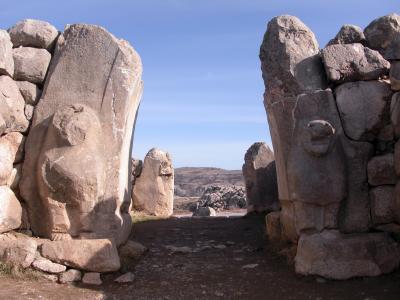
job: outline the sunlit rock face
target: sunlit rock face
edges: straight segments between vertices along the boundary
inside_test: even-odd
[[[131,143],[137,111],[142,91],[142,67],[140,57],[126,41],[119,40],[99,26],[81,24],[69,25],[58,38],[45,82],[43,92],[35,110],[25,149],[26,154],[20,186],[21,194],[26,203],[33,234],[55,240],[62,240],[74,238],[114,238],[118,245],[127,239],[131,226],[131,219],[129,214],[131,187],[130,165]],[[43,46],[50,47],[51,43],[43,38]],[[27,34],[26,43],[31,44]]]
[[[394,41],[383,43],[385,36],[381,31],[388,27],[388,33],[396,38],[400,31],[397,25],[398,15],[390,15],[376,20],[362,33],[360,28],[353,26],[344,26],[335,38],[321,51],[312,31],[296,17],[284,15],[274,18],[269,23],[260,51],[261,67],[266,88],[264,98],[275,156],[281,211],[268,218],[271,227],[266,231],[272,233],[271,240],[279,240],[299,244],[300,250],[296,257],[296,271],[305,274],[314,274],[331,278],[342,279],[358,276],[373,276],[388,272],[396,268],[398,264],[397,254],[398,246],[387,234],[376,240],[370,231],[390,231],[400,211],[400,205],[394,195],[399,173],[395,169],[397,139],[395,134],[398,124],[397,95],[393,95],[396,85],[397,71],[390,68],[397,65],[391,60],[400,48]],[[352,268],[328,270],[320,264],[334,256],[334,247],[319,247],[327,239],[334,244],[340,245],[340,251],[346,256],[332,264],[332,268],[340,268],[340,264],[354,263],[359,248],[364,258]],[[395,254],[384,267],[377,262],[368,245],[373,243],[377,251],[393,250]],[[320,256],[308,255],[317,251]]]

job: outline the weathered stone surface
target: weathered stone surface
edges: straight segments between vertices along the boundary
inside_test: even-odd
[[[24,112],[27,119],[29,121],[33,118],[34,108],[35,107],[29,104],[26,104],[25,107]]]
[[[60,264],[54,263],[51,261],[47,259],[43,258],[36,258],[32,263],[32,267],[40,271],[41,271],[53,274],[57,274],[66,271],[66,266]]]
[[[45,78],[46,74],[51,58],[51,54],[47,50],[43,49],[39,49],[28,47],[22,47],[13,49],[14,67],[14,79],[21,81],[28,81],[32,83],[38,84],[42,84]]]
[[[18,228],[21,224],[22,209],[20,204],[18,200],[10,188],[6,186],[0,186],[0,234]]]
[[[46,258],[54,262],[82,270],[93,272],[110,272],[119,270],[120,266],[120,262],[117,249],[114,243],[106,239],[94,239],[92,240],[74,240],[52,241],[45,241],[41,247],[41,255]]]
[[[13,162],[14,158],[12,149],[9,144],[3,140],[3,142],[1,142],[1,137],[0,139],[0,186],[6,185],[8,182],[12,172],[13,168]]]
[[[128,272],[116,278],[114,281],[120,283],[128,283],[133,282],[135,277],[133,273],[132,272]]]
[[[383,186],[379,186],[371,189],[369,195],[370,193],[371,205],[371,211],[372,221],[374,225],[381,224],[390,223],[394,222],[396,209],[394,193],[395,189],[394,186],[388,185]]]
[[[53,47],[56,39],[58,35],[58,30],[53,26],[49,23],[41,20],[26,19],[19,22],[9,29],[9,33],[14,47],[21,47],[19,46],[41,48],[51,50]]]
[[[19,265],[25,268],[29,267],[35,258],[36,251],[37,247],[37,243],[34,239],[19,237],[9,234],[2,234],[0,237],[0,261],[14,264]]]
[[[24,112],[25,102],[20,92],[18,87],[14,81],[10,77],[6,76],[0,76],[0,113],[6,125],[5,133],[14,131],[25,132],[29,125],[29,123],[25,116]]]
[[[281,229],[280,214],[279,210],[274,212],[268,213],[266,216],[266,233],[270,241],[277,241],[281,240]]]
[[[327,45],[327,46],[337,44],[346,44],[361,43],[361,44],[365,43],[365,38],[364,34],[362,30],[359,26],[348,24],[344,25],[343,25],[337,34]]]
[[[328,79],[333,82],[340,82],[377,79],[389,73],[390,63],[383,58],[378,51],[372,50],[360,44],[346,44],[344,45],[338,44],[329,46],[323,49],[321,53]]]
[[[244,159],[245,162],[242,168],[242,172],[245,180],[247,201],[247,212],[254,212],[275,211],[280,208],[278,196],[278,191],[274,155],[271,149],[263,142],[255,143],[247,150]]]
[[[395,196],[394,205],[395,208],[394,213],[395,220],[399,225],[400,223],[400,182],[399,180],[395,187],[394,198]]]
[[[216,216],[216,212],[214,208],[210,207],[199,207],[193,212],[193,216],[204,217]]]
[[[396,92],[398,93],[393,94],[390,106],[390,114],[391,124],[393,125],[395,137],[398,138],[400,137],[400,92]]]
[[[6,123],[3,117],[2,116],[1,114],[0,117],[0,135],[3,135],[5,132],[7,128]]]
[[[143,161],[141,160],[132,158],[131,163],[132,161],[132,185],[133,187],[135,183],[137,178],[141,175],[142,170],[143,166]]]
[[[32,105],[36,105],[41,95],[41,91],[38,87],[38,86],[30,82],[26,81],[16,81],[16,83],[26,103]]]
[[[78,270],[72,269],[70,269],[65,272],[64,272],[59,275],[59,283],[64,283],[77,282],[81,281],[82,277],[82,273]]]
[[[319,56],[319,46],[314,34],[310,29],[297,18],[293,16],[286,15],[273,18],[268,24],[268,27],[263,40],[260,51],[261,66],[266,89],[267,96],[294,96],[303,92],[310,91],[317,89],[322,89],[326,87],[324,72],[321,60]]]
[[[0,137],[0,144],[8,144],[11,150],[12,158],[13,163],[16,164],[22,161],[24,157],[24,150],[25,138],[21,133],[17,132],[12,132]]]
[[[7,76],[13,77],[14,71],[14,64],[12,46],[13,46],[11,42],[9,34],[4,30],[0,30],[0,75],[9,75]]]
[[[172,161],[168,153],[155,148],[152,148],[147,154],[144,160],[143,169],[140,176],[136,180],[133,190],[133,206],[137,209],[153,215],[169,217],[173,212],[174,175]]]
[[[341,85],[335,89],[337,106],[342,120],[345,133],[350,139],[358,141],[373,141],[377,136],[380,130],[389,122],[390,114],[390,101],[392,96],[392,92],[388,83],[380,81],[362,81],[346,83]]]
[[[95,285],[101,285],[102,283],[101,276],[100,278],[100,273],[91,272],[89,273],[85,273],[82,279],[82,281],[84,284]]]
[[[400,16],[394,13],[376,19],[369,24],[364,30],[364,33],[369,47],[377,50],[387,59],[395,60],[396,59],[400,59]]]
[[[398,245],[387,235],[383,233],[349,234],[342,234],[337,231],[325,231],[319,234],[303,235],[299,241],[295,263],[296,272],[305,275],[316,275],[328,278],[343,280],[353,277],[366,276],[376,276],[393,271],[399,266],[400,256],[400,250]]]
[[[140,243],[130,240],[129,239],[126,243],[119,248],[119,256],[133,259],[137,259],[143,255],[148,249]]]
[[[20,188],[22,197],[26,200],[32,228],[35,235],[55,239],[66,239],[70,236],[82,238],[115,238],[118,245],[124,242],[129,235],[132,223],[129,211],[131,190],[130,173],[131,139],[142,89],[141,73],[142,67],[139,56],[127,42],[119,40],[99,26],[79,24],[69,26],[58,39],[53,59],[40,101],[36,107],[32,124],[26,143],[26,154]],[[103,142],[107,136],[107,143]]]
[[[373,186],[384,185],[396,184],[397,180],[394,165],[394,156],[391,152],[387,154],[373,157],[369,162],[367,168],[368,176],[368,180],[369,184]]]

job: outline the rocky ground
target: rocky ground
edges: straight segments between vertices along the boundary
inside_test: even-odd
[[[124,271],[132,271],[136,277],[132,283],[118,284],[112,281],[120,274],[111,274],[103,277],[104,284],[98,287],[80,284],[75,286],[38,281],[15,279],[5,275],[0,280],[0,299],[164,299],[318,299],[334,299],[387,300],[400,298],[400,272],[374,278],[362,278],[345,281],[329,281],[319,278],[297,276],[282,257],[276,255],[264,237],[264,224],[262,216],[250,217],[181,218],[173,218],[162,220],[149,220],[136,223],[131,238],[147,246],[150,250],[139,260],[124,264]]]

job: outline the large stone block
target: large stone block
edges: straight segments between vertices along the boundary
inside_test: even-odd
[[[6,186],[0,186],[0,233],[7,232],[17,228],[21,225],[22,209],[20,203],[10,188]]]
[[[242,168],[242,172],[245,180],[247,203],[247,212],[254,212],[275,211],[280,208],[278,194],[275,161],[273,152],[265,143],[260,142],[258,143],[254,143],[247,151],[244,158],[245,163]]]
[[[374,186],[383,185],[387,185],[396,184],[397,178],[395,171],[394,164],[394,156],[391,152],[387,154],[373,157],[369,162],[367,167],[368,175],[368,181],[370,185]]]
[[[155,148],[152,148],[147,154],[144,160],[143,167],[140,177],[137,178],[133,189],[133,206],[137,209],[153,215],[167,217],[173,214],[174,172],[171,158],[168,153]]]
[[[5,128],[4,132],[6,133],[14,131],[24,132],[28,129],[29,123],[25,116],[24,112],[25,102],[20,92],[18,87],[14,81],[10,77],[6,76],[0,76],[0,113],[5,123]]]
[[[126,41],[119,40],[99,26],[78,24],[68,26],[63,34],[59,37],[41,98],[35,109],[35,113],[25,147],[26,154],[20,186],[21,194],[26,201],[31,224],[34,234],[52,239],[87,238],[115,238],[118,245],[126,240],[130,232],[132,222],[129,213],[131,195],[130,172],[130,160],[134,125],[142,90],[142,68],[140,57]]]
[[[57,29],[53,26],[47,22],[39,20],[26,19],[19,22],[12,27],[8,30],[14,47],[18,47],[22,46],[27,47],[43,48],[49,50],[53,48],[56,39],[59,33]]]
[[[395,202],[395,196],[394,194],[395,190],[394,186],[387,185],[385,186],[379,186],[371,189],[370,191],[371,207],[371,211],[372,221],[374,225],[389,223],[394,222],[395,218],[396,207]]]
[[[9,34],[5,31],[4,30],[0,30],[0,74],[3,75],[7,75],[11,77],[13,77],[14,71],[14,67],[13,52],[12,50],[13,46],[11,42]]]
[[[391,88],[396,91],[399,91],[400,89],[400,61],[396,61],[391,63],[390,76]],[[400,49],[400,46],[399,47]]]
[[[17,81],[16,83],[26,103],[32,105],[36,105],[39,99],[41,94],[41,90],[38,87],[38,86],[30,82],[26,81]]]
[[[364,33],[369,47],[373,49],[378,50],[386,59],[395,60],[400,59],[400,15],[393,13],[388,15],[378,18],[373,21],[365,28]]]
[[[351,139],[357,141],[372,141],[377,138],[380,129],[389,123],[390,115],[390,105],[392,94],[389,83],[381,81],[362,81],[358,82],[351,82],[340,85],[335,90],[337,106],[342,120],[345,133]]]
[[[319,46],[314,34],[311,30],[296,17],[287,15],[283,15],[272,19],[269,23],[260,50],[260,57],[262,64],[262,71],[267,95],[272,96],[294,96],[303,92],[312,91],[326,87],[325,77],[322,62],[319,53]]]
[[[348,24],[344,25],[343,25],[335,37],[336,38],[331,39],[327,45],[328,46],[336,44],[348,44],[359,43],[364,44],[365,42],[365,38],[364,34],[362,30],[359,26]]]
[[[106,239],[93,239],[91,240],[74,240],[52,241],[47,241],[42,244],[40,250],[42,256],[56,263],[65,265],[73,268],[93,272],[109,272],[118,271],[120,268],[120,261],[115,243]]]
[[[14,67],[14,79],[21,81],[28,81],[32,83],[39,84],[43,84],[51,58],[51,54],[47,50],[43,49],[39,49],[28,47],[22,47],[13,49]]]
[[[400,249],[397,243],[387,235],[383,233],[349,234],[342,234],[337,231],[323,231],[325,232],[308,235],[304,235],[300,238],[295,259],[295,266],[296,272],[305,275],[316,275],[328,278],[342,280],[348,279],[353,277],[370,276],[376,276],[391,272],[399,266],[400,258]]]
[[[372,50],[360,44],[348,44],[344,45],[338,44],[336,45],[332,45],[327,47],[322,50],[322,59],[324,64],[328,79],[333,82],[339,82],[352,81],[377,79],[389,73],[390,63],[381,56],[378,51]]]

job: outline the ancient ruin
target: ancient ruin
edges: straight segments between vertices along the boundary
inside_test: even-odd
[[[393,271],[400,265],[400,246],[392,236],[400,232],[400,207],[396,191],[399,185],[396,158],[400,146],[397,133],[398,117],[397,101],[399,97],[396,75],[396,60],[400,60],[400,16],[392,14],[375,20],[363,30],[351,25],[344,25],[335,38],[321,51],[312,31],[296,17],[286,15],[277,17],[270,21],[261,46],[260,56],[265,87],[264,102],[267,113],[275,154],[281,212],[267,215],[267,230],[272,240],[280,240],[298,246],[295,261],[296,273],[311,274],[337,279],[345,279],[357,276],[374,276]]]

